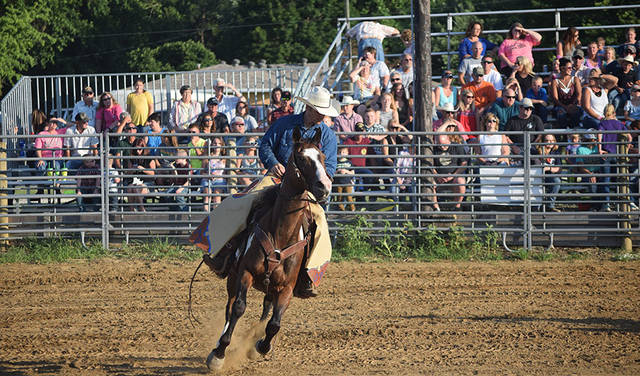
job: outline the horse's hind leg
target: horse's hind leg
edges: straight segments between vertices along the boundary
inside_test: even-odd
[[[282,316],[288,307],[292,296],[292,288],[286,288],[276,297],[274,313],[272,317],[268,323],[265,330],[265,338],[256,342],[256,349],[260,354],[265,355],[271,350],[271,342],[280,329],[280,324]]]
[[[224,362],[225,352],[230,343],[233,332],[239,318],[244,314],[246,307],[246,299],[247,293],[253,282],[253,277],[248,271],[244,271],[236,284],[235,295],[229,293],[229,297],[226,316],[227,318],[222,334],[215,349],[211,351],[207,359],[207,366],[211,369],[221,369]],[[228,289],[230,293],[232,289]]]
[[[273,306],[273,297],[266,293],[263,302],[263,309],[262,314],[260,320],[262,322],[267,319],[270,311],[272,310]]]

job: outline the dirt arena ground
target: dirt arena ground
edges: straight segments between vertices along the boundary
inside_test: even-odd
[[[566,262],[428,263],[332,264],[322,284],[319,298],[293,301],[283,320],[283,327],[268,358],[250,360],[244,355],[260,330],[256,324],[263,296],[254,289],[250,294],[249,307],[238,329],[221,375],[306,375],[310,374],[379,375],[447,374],[582,375],[640,374],[640,262],[612,262],[594,260]],[[187,318],[188,283],[197,263],[107,260],[56,265],[0,265],[0,375],[172,375],[208,373],[204,360],[216,342],[223,325],[224,283],[202,268],[194,289],[194,310],[204,324],[193,328]]]

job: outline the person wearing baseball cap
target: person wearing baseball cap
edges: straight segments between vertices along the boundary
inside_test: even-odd
[[[68,127],[65,134],[72,137],[68,137],[64,139],[65,155],[67,157],[76,158],[67,161],[67,166],[70,171],[73,172],[77,171],[83,163],[82,158],[90,154],[97,155],[99,141],[94,127],[89,125],[90,118],[85,113],[81,112],[74,117],[76,125]]]
[[[230,83],[227,83],[223,78],[219,77],[215,80],[214,90],[215,88],[215,97],[218,102],[218,111],[228,117],[227,118],[228,122],[230,122],[232,118],[236,116],[235,111],[236,106],[239,101],[247,102],[246,98]],[[224,94],[226,89],[229,89],[234,95],[232,96]]]
[[[95,99],[94,89],[90,86],[85,86],[82,91],[82,100],[78,101],[74,106],[72,114],[72,119],[75,119],[77,115],[81,112],[88,116],[89,120],[89,124],[91,127],[95,127],[95,122],[96,112],[98,108],[99,103]]]
[[[230,132],[229,120],[225,114],[219,112],[219,103],[217,97],[211,97],[206,101],[207,109],[200,117],[200,122],[206,121],[206,117],[208,116],[212,119],[213,123],[211,128],[213,133],[226,133]]]
[[[512,134],[508,136],[521,150],[524,145],[524,138],[526,134],[528,134],[532,143],[541,143],[543,133],[533,134],[528,133],[533,131],[539,132],[543,132],[545,129],[541,119],[537,115],[533,114],[533,110],[534,106],[530,98],[524,98],[520,104],[518,116],[512,117],[507,123],[504,130],[506,131],[521,132],[520,134]]]
[[[485,72],[483,67],[481,65],[473,68],[472,75],[473,80],[462,87],[462,90],[468,89],[472,91],[474,95],[474,100],[477,112],[481,115],[485,113],[488,108],[494,103],[497,97],[496,90],[492,84],[484,80],[484,76]]]

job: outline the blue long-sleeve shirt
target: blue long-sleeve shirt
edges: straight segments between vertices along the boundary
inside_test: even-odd
[[[304,127],[303,122],[303,113],[283,117],[277,120],[268,130],[262,139],[259,151],[259,157],[267,171],[279,163],[286,166],[293,148],[293,144],[292,133],[297,126],[300,130],[302,138],[312,138],[315,134],[317,129],[321,129],[322,133],[320,148],[326,157],[325,164],[327,174],[333,178],[336,170],[337,160],[337,138],[333,130],[323,123],[317,124],[308,129]]]

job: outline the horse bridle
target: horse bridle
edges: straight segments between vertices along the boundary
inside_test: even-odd
[[[295,168],[296,177],[303,182],[304,186],[304,190],[307,192],[311,192],[307,182],[304,178],[301,170],[298,166],[297,158],[295,151],[292,154],[292,159],[294,170]],[[285,197],[286,199],[291,201],[295,200],[300,201],[305,201],[311,203],[322,205],[322,204],[326,204],[326,200],[320,201],[313,199],[309,198],[309,196],[307,193],[306,197],[295,198],[295,196]]]

